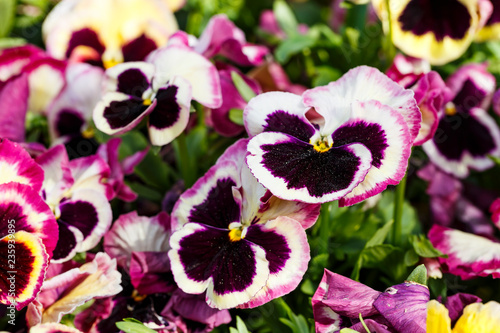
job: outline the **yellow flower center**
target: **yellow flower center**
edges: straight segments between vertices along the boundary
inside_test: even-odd
[[[148,106],[152,104],[152,100],[150,99],[146,99],[143,101],[143,105]]]
[[[452,116],[456,114],[457,112],[456,108],[454,104],[455,103],[449,102],[445,105],[445,114],[449,116]]]
[[[131,296],[134,301],[136,302],[140,302],[144,300],[147,296],[148,295],[143,294],[139,294],[137,290],[134,289]]]
[[[234,242],[239,241],[243,238],[242,235],[242,230],[239,228],[235,228],[231,230],[230,230],[229,234],[229,238],[231,242]]]
[[[105,69],[108,69],[117,65],[121,62],[115,59],[112,59],[108,60],[103,60],[103,65]]]
[[[316,151],[322,153],[327,151],[332,147],[333,143],[332,144],[328,144],[328,142],[324,139],[322,137],[322,139],[315,142],[313,146]]]
[[[87,139],[93,138],[95,134],[95,132],[93,128],[89,126],[82,132],[82,136]]]

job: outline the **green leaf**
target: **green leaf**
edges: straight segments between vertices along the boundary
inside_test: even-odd
[[[133,191],[137,193],[140,197],[156,202],[160,202],[164,198],[163,197],[160,192],[152,188],[146,186],[142,184],[135,182],[133,183],[128,183],[128,184]]]
[[[389,220],[383,227],[376,231],[372,238],[367,242],[365,247],[367,248],[378,245],[382,244],[390,231],[394,221],[393,220]]]
[[[420,264],[422,265],[417,266],[410,274],[406,280],[406,281],[415,282],[423,285],[427,285],[427,270],[424,264]]]
[[[410,250],[407,250],[404,257],[404,261],[405,265],[409,267],[412,266],[416,265],[420,259],[420,258],[413,249],[408,249]]]
[[[240,94],[245,101],[248,102],[254,97],[256,96],[255,92],[252,89],[245,81],[236,71],[232,71],[231,73],[231,77],[234,84]]]
[[[156,331],[145,326],[142,323],[138,322],[124,321],[122,322],[117,322],[116,324],[117,328],[125,332],[126,333],[156,333]]]
[[[274,2],[273,11],[277,21],[282,30],[289,36],[297,34],[298,27],[298,23],[294,14],[292,10],[285,1],[279,0]]]
[[[301,285],[300,290],[305,294],[310,296],[314,295],[315,292],[317,287],[310,279],[305,279],[303,283]]]
[[[335,68],[333,68],[329,66],[320,66],[315,68],[316,74],[312,81],[312,83],[314,87],[327,85],[329,83],[333,81],[335,81],[342,76],[342,72],[339,70]]]
[[[24,45],[28,42],[22,38],[0,38],[0,50],[2,49],[20,46]]]
[[[135,173],[148,185],[154,188],[159,190],[166,191],[169,189],[170,185],[167,177],[170,172],[169,168],[159,155],[155,155],[153,152],[149,151],[139,165],[137,165],[135,169]]]
[[[15,15],[16,7],[16,0],[0,0],[0,37],[4,37],[8,35],[13,27]]]
[[[249,332],[245,324],[242,319],[238,316],[236,318],[236,324],[238,333],[249,333]]]
[[[229,118],[233,123],[244,126],[243,115],[243,110],[241,109],[230,109],[229,114]]]
[[[425,235],[421,234],[422,235],[411,235],[409,239],[410,243],[412,244],[413,248],[417,254],[421,257],[429,258],[442,257],[446,256],[440,251],[433,246],[431,242],[427,239]]]
[[[315,45],[317,40],[308,35],[303,35],[297,34],[287,39],[276,48],[275,53],[276,58],[278,62],[282,63],[282,64],[287,62],[291,56],[301,52],[306,48],[310,48]]]
[[[343,328],[345,329],[341,329],[340,332],[341,333],[360,333],[357,331],[353,330],[349,328]]]

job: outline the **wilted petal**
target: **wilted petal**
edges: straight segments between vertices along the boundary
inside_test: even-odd
[[[40,324],[32,327],[29,331],[29,333],[82,333],[81,331],[75,328],[68,327],[68,326],[57,323],[47,323],[45,324]]]
[[[448,258],[438,258],[445,271],[458,276],[464,279],[470,279],[479,276],[487,276],[492,275],[493,278],[500,278],[500,244],[483,237],[451,229],[436,225],[434,225],[429,232],[428,236],[434,247],[448,255]]]
[[[426,333],[427,303],[429,301],[430,293],[427,286],[412,282],[405,282],[405,283],[393,286],[389,288],[378,297],[373,304],[380,314],[388,320],[397,332],[419,332]]]

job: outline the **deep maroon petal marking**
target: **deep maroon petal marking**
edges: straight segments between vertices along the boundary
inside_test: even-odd
[[[340,147],[347,144],[356,143],[360,143],[366,146],[370,151],[372,155],[372,165],[378,168],[381,164],[381,161],[384,157],[385,150],[388,146],[386,138],[386,135],[379,124],[371,124],[364,122],[357,122],[340,127],[334,132],[332,136],[334,142],[333,147]]]
[[[28,244],[20,242],[15,242],[15,260],[8,260],[8,254],[12,254],[12,250],[9,251],[9,243],[5,238],[0,241],[0,261],[0,292],[7,294],[11,290],[11,285],[15,287],[15,295],[18,296],[22,294],[22,292],[26,290],[30,283],[30,275],[34,269],[35,256],[33,254],[32,249],[30,249]],[[7,278],[11,277],[14,276],[15,283],[11,284],[11,280],[7,280]],[[18,272],[15,275],[8,273],[10,271]],[[14,262],[14,266],[11,264]]]
[[[98,224],[99,221],[97,212],[95,208],[91,203],[83,201],[72,201],[70,202],[66,202],[60,205],[60,209],[61,213],[59,220],[67,224],[75,227],[80,230],[85,238],[87,238]]]
[[[322,153],[317,152],[312,145],[304,143],[299,140],[294,143],[288,142],[262,146],[263,153],[263,165],[276,177],[282,178],[287,182],[287,187],[297,189],[306,188],[311,196],[320,197],[326,194],[342,190],[348,187],[353,181],[356,173],[361,162],[359,158],[343,147],[334,148]]]
[[[491,1],[493,4],[493,11],[486,24],[488,27],[488,25],[492,25],[500,22],[500,2],[497,0],[491,0]]]
[[[66,258],[77,245],[77,240],[74,234],[68,227],[65,223],[58,223],[59,227],[59,238],[56,247],[53,252],[53,259],[56,260]]]
[[[124,62],[139,61],[143,61],[149,53],[156,49],[157,47],[156,43],[151,39],[142,34],[141,36],[128,42],[127,44],[122,47],[122,51],[124,59]]]
[[[261,225],[254,225],[249,228],[245,239],[262,247],[266,253],[266,258],[269,262],[270,273],[273,274],[282,270],[290,256],[291,250],[288,245],[285,237],[271,230],[263,231]]]
[[[310,125],[301,120],[298,116],[290,114],[282,110],[278,110],[269,115],[266,119],[267,124],[264,127],[264,132],[279,132],[283,133],[288,134],[296,138],[305,142],[308,142],[315,132],[314,128]]]
[[[27,217],[23,211],[22,207],[16,203],[0,203],[0,239],[8,235],[8,229],[9,221],[15,221],[15,230],[18,231],[23,230],[28,232],[32,232],[33,228],[28,224]]]
[[[112,129],[122,128],[128,125],[143,113],[149,107],[146,105],[144,105],[142,100],[138,98],[129,98],[131,99],[120,101],[115,101],[111,102],[109,106],[105,108],[103,115],[106,120],[108,121],[109,125]]]
[[[462,39],[466,34],[470,26],[471,17],[467,9],[462,3],[457,0],[411,0],[403,11],[398,19],[401,25],[402,30],[409,31],[418,36],[431,32],[435,35],[436,40],[441,41],[447,36],[453,39]]]
[[[118,83],[117,88],[120,92],[133,96],[141,98],[145,90],[149,87],[149,83],[146,75],[139,69],[135,68],[132,68],[127,70],[120,74],[117,78]]]
[[[180,245],[179,256],[188,278],[201,282],[213,277],[214,291],[219,294],[242,291],[251,285],[256,272],[256,260],[254,253],[249,243],[243,240],[234,242],[230,241],[228,231],[207,227],[206,229],[187,236],[180,241]]]
[[[59,135],[64,136],[66,135],[79,134],[82,126],[84,123],[84,119],[76,112],[70,109],[64,109],[59,112],[58,117],[56,123],[56,129]]]
[[[485,91],[478,89],[476,85],[468,78],[464,83],[461,90],[458,93],[453,100],[458,112],[467,112],[471,109],[475,107],[480,107],[487,95]]]
[[[240,208],[233,196],[233,187],[237,185],[231,178],[218,179],[216,186],[211,189],[206,197],[206,200],[192,209],[188,217],[188,222],[195,222],[219,228],[227,229],[229,224],[232,222],[239,222],[240,218]]]
[[[74,49],[79,46],[87,46],[97,51],[98,54],[102,55],[105,49],[104,45],[100,42],[99,38],[96,32],[88,28],[84,28],[73,33],[69,42],[68,48],[66,52],[66,58],[69,58]]]
[[[178,120],[181,108],[177,102],[176,96],[178,89],[176,86],[169,86],[167,89],[163,88],[158,90],[156,97],[157,101],[157,105],[151,113],[149,117],[149,121],[150,125],[158,129],[162,129],[170,127]]]

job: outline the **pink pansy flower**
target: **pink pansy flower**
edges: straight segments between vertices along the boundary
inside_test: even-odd
[[[438,258],[444,272],[450,273],[459,276],[463,279],[469,279],[481,276],[491,276],[494,278],[500,278],[500,243],[496,242],[484,237],[465,232],[436,225],[434,225],[429,232],[428,236],[434,247],[448,256],[447,258]]]
[[[43,284],[42,289],[35,302],[30,304],[26,315],[29,326],[34,326],[40,323],[58,323],[64,315],[73,312],[77,307],[94,298],[103,298],[118,294],[122,290],[121,281],[121,275],[116,268],[116,260],[110,258],[107,254],[101,252],[96,254],[93,260],[82,265],[74,263],[58,264],[51,263],[47,273],[47,277]]]
[[[25,141],[25,121],[28,108],[29,87],[28,82],[27,75],[23,74],[9,78],[2,82],[0,79],[0,137],[17,142],[21,142]]]
[[[95,65],[109,68],[119,63],[144,60],[150,52],[165,45],[170,35],[178,29],[176,20],[165,1],[159,0],[130,0],[125,2],[116,0],[66,0],[59,3],[49,14],[45,20],[42,29],[43,35],[48,52],[58,59],[70,59],[70,61],[85,62]]]
[[[35,159],[46,173],[41,193],[44,199],[52,209],[56,216],[59,227],[59,240],[53,256],[53,262],[62,262],[68,260],[78,252],[87,251],[97,245],[101,238],[111,225],[112,214],[109,202],[114,193],[109,184],[104,183],[104,179],[108,179],[110,171],[108,164],[97,155],[69,160],[64,146],[57,145]]]
[[[28,110],[35,113],[45,113],[49,105],[62,89],[65,83],[65,72],[67,64],[65,61],[58,60],[51,57],[42,50],[32,45],[23,46],[0,50],[0,81],[4,81],[23,72],[27,75],[29,86]],[[51,85],[46,83],[51,81]]]
[[[255,177],[275,195],[286,200],[297,200],[312,203],[321,203],[340,199],[340,206],[352,205],[381,192],[390,184],[397,184],[404,176],[411,150],[411,146],[419,131],[421,117],[412,92],[401,87],[376,69],[362,66],[350,71],[337,81],[325,86],[308,90],[301,96],[289,93],[271,92],[259,95],[250,101],[244,112],[245,127],[251,139],[248,146],[249,155],[246,160],[249,167]],[[306,113],[312,106],[321,117],[312,121],[306,118]]]
[[[495,226],[500,229],[500,198],[498,198],[492,203],[489,210],[492,215],[491,218]]]
[[[98,129],[110,135],[123,133],[129,131],[140,123],[143,118],[148,117],[148,126],[150,139],[153,144],[161,146],[167,144],[173,140],[186,128],[189,118],[191,100],[193,99],[208,107],[215,108],[222,104],[219,78],[216,68],[206,59],[185,46],[173,44],[169,44],[166,48],[160,49],[152,53],[148,58],[148,62],[133,62],[121,64],[106,71],[106,92],[94,111],[94,121]]]
[[[205,299],[212,308],[225,309],[233,307],[252,308],[288,293],[296,288],[306,270],[309,259],[309,248],[304,229],[311,226],[316,220],[319,214],[319,206],[281,200],[273,196],[257,182],[244,163],[244,159],[248,140],[241,140],[226,150],[215,165],[187,191],[182,194],[172,213],[173,222],[180,228],[171,236],[169,256],[175,280],[180,289],[187,293],[196,294],[206,294]]]

